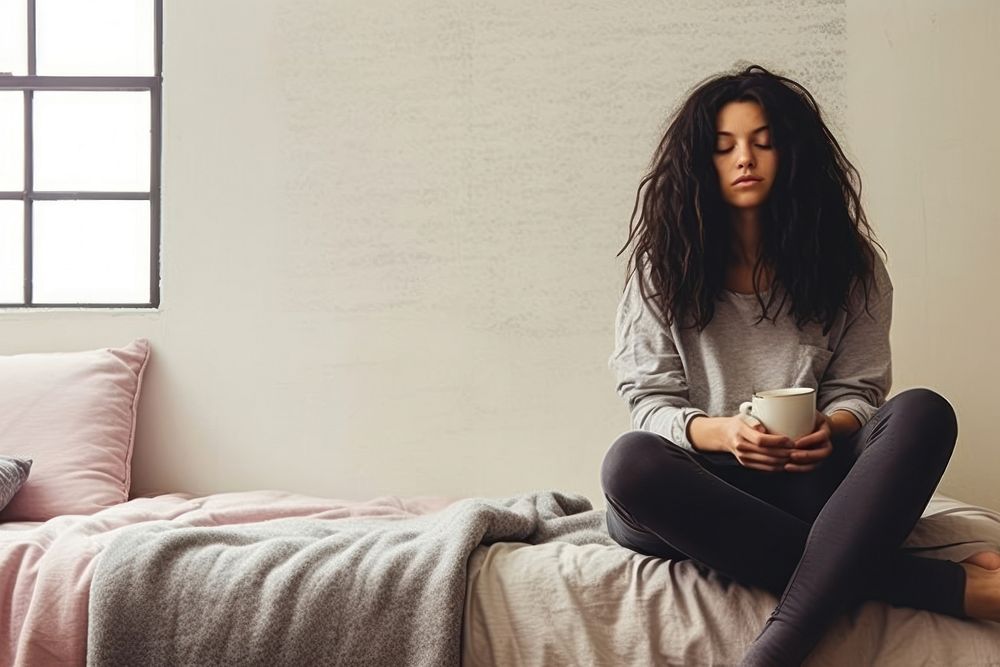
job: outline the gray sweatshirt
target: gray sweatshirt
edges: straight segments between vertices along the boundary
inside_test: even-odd
[[[614,348],[608,362],[617,380],[616,390],[630,409],[632,429],[656,432],[679,446],[693,451],[686,427],[694,416],[736,416],[740,403],[750,400],[753,392],[786,387],[812,387],[817,389],[817,409],[828,415],[839,409],[852,413],[863,426],[884,402],[891,385],[890,329],[892,313],[892,283],[881,257],[876,256],[875,280],[869,294],[869,314],[865,310],[863,287],[857,284],[849,299],[848,312],[839,311],[831,331],[824,337],[821,324],[809,321],[800,332],[788,312],[790,297],[775,323],[765,319],[754,325],[762,310],[755,295],[724,290],[710,324],[700,334],[696,328],[680,329],[676,321],[665,331],[641,297],[635,272],[630,277],[617,309]],[[782,298],[778,293],[768,315],[773,317]],[[782,289],[778,283],[762,294],[766,304],[772,289]]]

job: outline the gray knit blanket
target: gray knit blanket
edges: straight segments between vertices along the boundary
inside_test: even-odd
[[[219,527],[191,527],[163,520],[126,528],[98,557],[90,594],[87,663],[96,666],[276,665],[459,665],[468,557],[477,546],[503,541],[616,545],[606,531],[603,510],[595,510],[583,495],[544,491],[499,498],[465,498],[435,513],[405,518],[280,519]]]

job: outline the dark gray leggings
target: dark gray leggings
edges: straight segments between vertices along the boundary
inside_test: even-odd
[[[888,400],[862,428],[847,438],[834,438],[834,452],[811,472],[767,472],[744,467],[728,452],[691,452],[652,432],[630,431],[620,436],[607,451],[601,469],[601,483],[607,502],[608,532],[617,542],[635,551],[668,559],[691,559],[741,583],[766,589],[781,598],[743,660],[742,665],[799,665],[834,619],[852,606],[869,599],[966,618],[964,607],[965,570],[957,562],[919,557],[900,548],[927,505],[951,457],[957,437],[957,418],[949,401],[931,389],[907,389]]]

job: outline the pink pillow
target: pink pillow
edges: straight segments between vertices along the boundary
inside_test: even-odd
[[[140,337],[125,347],[66,353],[37,353],[0,356],[0,454],[34,459],[30,477],[0,515],[0,521],[44,521],[63,514],[91,514],[127,500],[130,486],[130,470],[141,381],[149,356],[149,340]]]

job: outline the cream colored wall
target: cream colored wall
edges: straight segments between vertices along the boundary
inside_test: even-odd
[[[913,386],[929,386],[947,397],[959,415],[959,441],[939,490],[962,499],[1000,509],[1000,448],[997,444],[993,383],[1000,373],[996,343],[1000,322],[996,286],[1000,278],[997,250],[1000,246],[1000,222],[996,202],[1000,172],[1000,135],[995,113],[1000,100],[995,67],[1000,60],[1000,5],[990,0],[943,2],[932,0],[848,1],[847,6],[848,140],[863,178],[868,217],[877,227],[889,257],[887,265],[895,285],[893,335],[894,393]]]
[[[630,3],[627,13],[614,4],[234,2],[165,3],[165,77],[162,306],[158,312],[53,312],[3,313],[2,351],[86,349],[148,336],[156,349],[146,379],[135,459],[135,490],[219,491],[271,487],[349,499],[388,494],[499,495],[550,488],[583,493],[603,507],[598,477],[602,454],[629,421],[606,364],[624,260],[614,256],[625,240],[636,189],[673,103],[696,81],[745,59],[797,77],[813,91],[839,133],[847,119],[865,171],[873,221],[888,244],[897,291],[896,387],[927,383],[950,395],[962,415],[961,444],[944,486],[961,497],[1000,506],[1000,493],[989,485],[998,462],[990,443],[986,403],[990,309],[966,310],[953,293],[994,276],[988,241],[996,236],[980,188],[990,178],[997,133],[974,135],[990,108],[971,109],[969,92],[952,101],[933,96],[990,76],[991,57],[972,39],[959,39],[956,19],[968,35],[985,38],[994,9],[965,2],[965,16],[932,14],[933,3],[910,3],[903,19],[858,3],[777,3],[747,12],[743,3]]]

